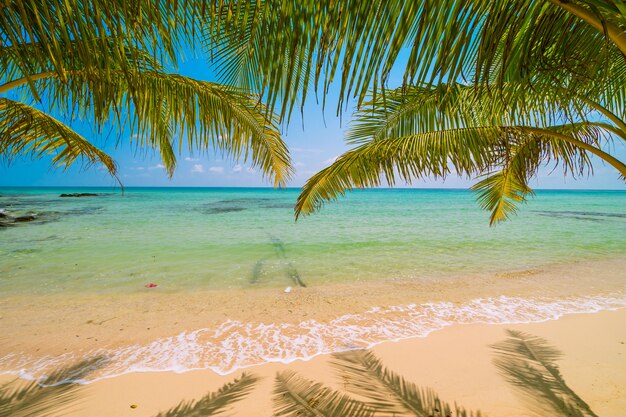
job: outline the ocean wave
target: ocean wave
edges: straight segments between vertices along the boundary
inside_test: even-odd
[[[609,295],[563,298],[565,299],[501,297],[475,299],[465,303],[439,302],[406,305],[372,309],[364,313],[345,315],[324,323],[314,320],[303,321],[297,324],[282,323],[254,324],[230,320],[215,328],[205,328],[181,333],[175,336],[159,339],[144,345],[133,345],[113,350],[102,349],[81,354],[71,353],[55,357],[32,358],[16,353],[0,358],[0,373],[17,375],[26,379],[39,379],[59,366],[88,357],[97,357],[107,359],[86,377],[76,378],[76,382],[87,383],[128,373],[169,371],[181,372],[208,368],[220,374],[227,374],[246,367],[271,362],[288,363],[297,360],[307,360],[317,355],[362,348],[369,348],[379,343],[417,337],[425,337],[432,332],[450,325],[478,323],[511,324],[538,322],[557,319],[565,314],[588,313],[626,308],[626,293],[614,293]]]

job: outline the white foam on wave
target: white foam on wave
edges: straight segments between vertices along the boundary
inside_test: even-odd
[[[254,324],[230,320],[215,328],[206,328],[185,332],[144,345],[133,345],[113,350],[100,350],[89,352],[81,357],[107,357],[107,363],[78,382],[87,383],[128,373],[169,371],[181,372],[208,368],[220,374],[227,374],[243,368],[269,362],[288,363],[297,360],[307,360],[317,355],[362,348],[369,348],[382,342],[426,336],[433,331],[455,324],[485,323],[506,324],[537,322],[557,319],[565,314],[586,313],[626,308],[626,293],[615,293],[608,295],[558,299],[542,298],[527,299],[514,297],[483,298],[460,304],[448,302],[417,304],[372,309],[364,313],[344,315],[326,323],[310,320],[295,324],[284,323]],[[26,379],[40,378],[59,366],[78,359],[75,354],[33,359],[20,354],[11,354],[0,359],[0,373],[11,373]]]

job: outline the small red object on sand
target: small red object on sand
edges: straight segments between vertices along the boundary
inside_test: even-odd
[[[157,284],[151,283],[147,284],[144,286],[147,288],[153,288],[157,287]]]

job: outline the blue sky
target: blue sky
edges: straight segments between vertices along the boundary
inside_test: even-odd
[[[125,186],[196,186],[217,187],[271,186],[259,172],[243,161],[233,161],[225,154],[193,155],[184,152],[179,156],[177,169],[172,179],[168,178],[158,156],[152,152],[138,151],[130,145],[130,133],[111,130],[99,134],[95,133],[88,120],[71,122],[72,127],[84,136],[90,139],[114,158],[119,166],[121,180]],[[296,173],[289,186],[298,188],[314,173],[331,163],[337,156],[348,149],[343,141],[343,135],[349,124],[350,109],[343,115],[343,125],[335,114],[336,91],[331,90],[326,112],[312,99],[305,104],[304,121],[298,111],[294,111],[290,125],[285,128],[284,138],[289,145]],[[113,186],[117,183],[104,171],[95,166],[85,170],[77,165],[66,171],[51,168],[49,159],[35,160],[24,158],[0,166],[0,186]],[[626,186],[612,167],[596,163],[594,176],[576,179],[563,176],[561,168],[551,173],[551,168],[544,168],[532,185],[537,188],[615,189],[626,189]],[[202,59],[190,59],[180,65],[177,72],[194,78],[214,81],[208,63]],[[420,180],[413,183],[412,187],[438,187],[465,188],[471,185],[473,181],[452,176],[445,180]],[[618,145],[616,156],[626,160],[626,147]]]

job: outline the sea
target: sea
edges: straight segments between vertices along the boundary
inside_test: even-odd
[[[490,227],[489,213],[481,209],[471,191],[458,189],[388,189],[358,190],[324,206],[318,213],[295,220],[294,207],[299,189],[239,188],[131,188],[23,188],[0,188],[0,254],[0,302],[35,296],[89,297],[125,295],[144,292],[148,283],[155,283],[160,291],[181,295],[210,291],[274,289],[278,292],[319,288],[340,284],[384,283],[392,280],[404,282],[444,282],[452,277],[503,274],[584,263],[626,261],[626,191],[570,190],[539,190],[508,221]],[[350,346],[350,334],[375,322],[378,333],[357,332],[359,341],[369,345],[403,337],[424,336],[442,326],[459,322],[515,322],[540,321],[568,314],[626,307],[626,275],[617,270],[618,279],[603,291],[597,290],[589,297],[542,300],[504,297],[465,300],[462,306],[463,314],[452,313],[450,304],[406,304],[391,306],[372,306],[368,311],[314,324],[314,332],[303,323],[298,329],[309,337],[302,340],[291,327],[278,345],[253,357],[242,353],[241,361],[234,360],[231,344],[215,351],[216,341],[205,337],[201,343],[164,347],[162,363],[127,362],[146,345],[111,353],[120,363],[104,377],[142,369],[183,371],[188,369],[209,368],[225,373],[262,362],[304,359]],[[0,372],[32,376],[44,362],[27,352],[0,352]],[[186,363],[166,357],[192,345],[194,350]],[[187,340],[198,332],[216,330],[186,328]],[[249,329],[249,337],[266,338],[258,328]],[[298,352],[294,339],[310,344]],[[92,193],[96,196],[61,197],[73,193]],[[0,327],[4,321],[12,312],[0,311]],[[273,327],[274,338],[282,323],[263,323]],[[28,221],[14,222],[8,219],[25,216]],[[245,324],[235,332],[240,337]],[[12,329],[4,328],[5,339]],[[228,356],[228,364],[218,355]],[[49,357],[46,366],[56,361]]]

